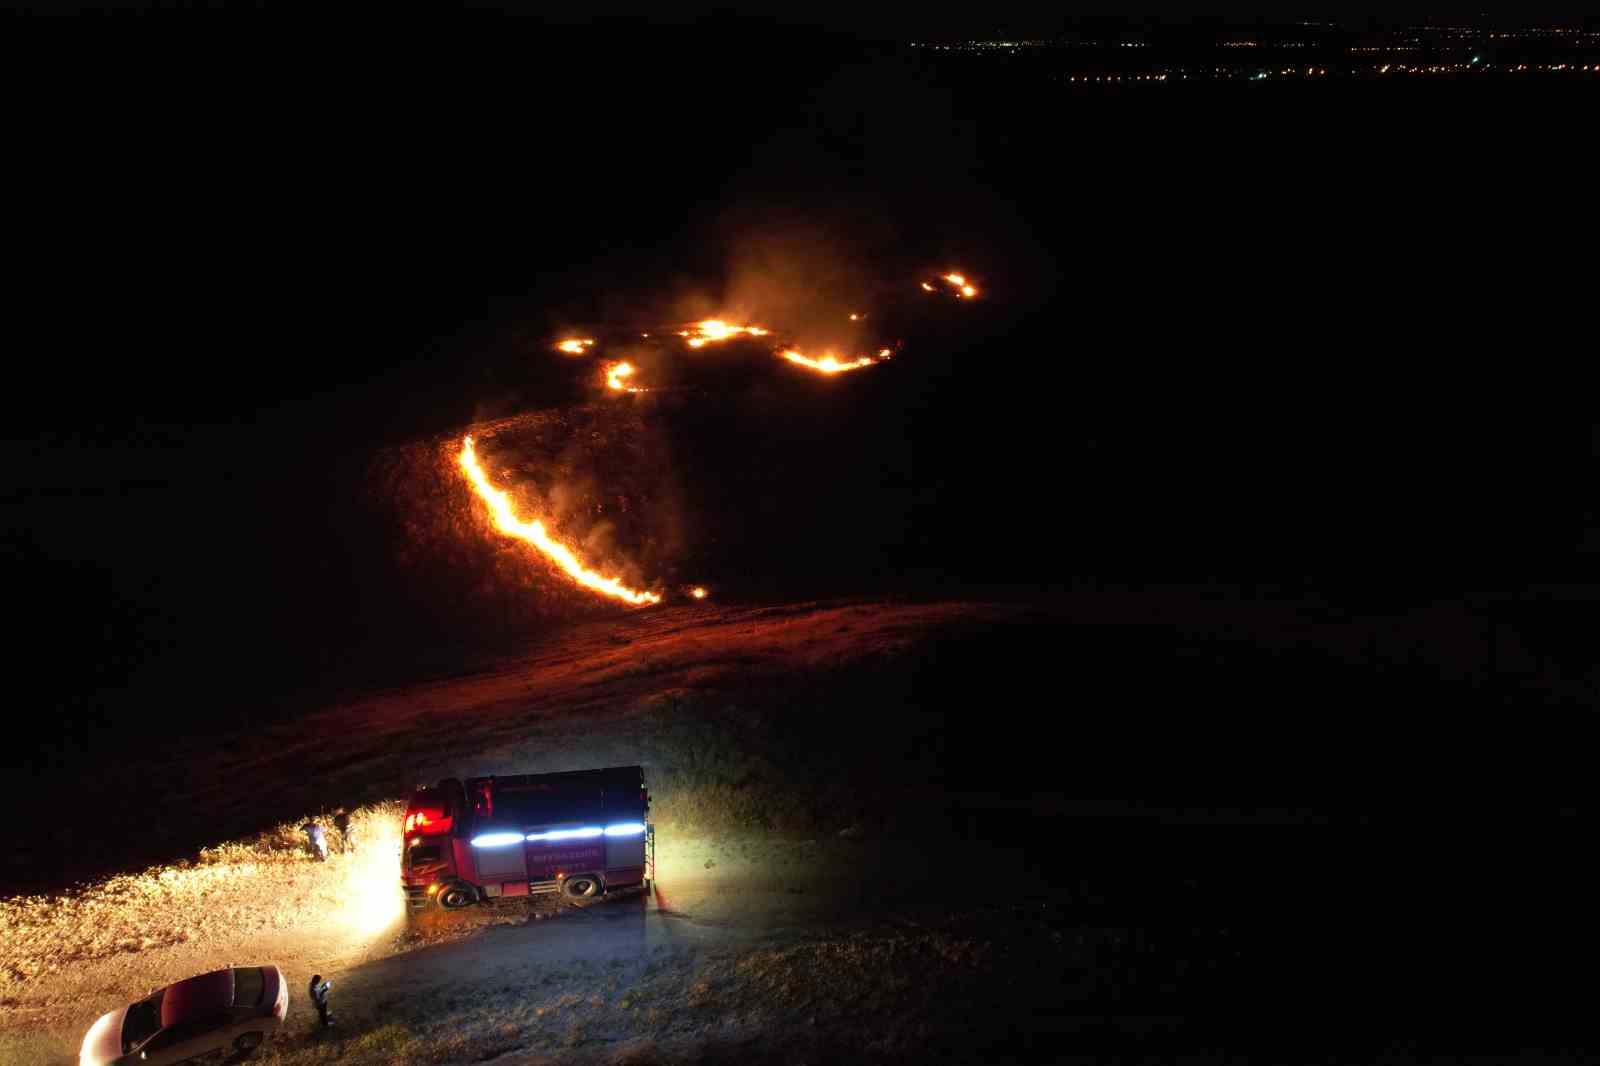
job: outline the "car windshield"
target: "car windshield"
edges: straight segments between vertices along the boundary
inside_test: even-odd
[[[122,1035],[124,1053],[143,1043],[160,1028],[160,1010],[164,989],[130,1006],[126,1015]]]
[[[261,969],[253,967],[234,970],[235,986],[233,1004],[237,1006],[257,1006],[263,998],[265,989],[264,975]]]

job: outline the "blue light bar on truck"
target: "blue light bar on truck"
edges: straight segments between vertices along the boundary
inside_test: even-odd
[[[525,839],[529,841],[574,839],[589,838],[600,836],[605,831],[600,827],[585,827],[573,829],[553,830],[545,832],[528,834]]]
[[[504,832],[487,833],[474,837],[471,842],[474,847],[502,847],[525,840],[529,842],[551,840],[586,839],[600,836],[613,837],[623,837],[643,834],[647,827],[642,822],[617,823],[603,828],[596,826],[524,834]]]

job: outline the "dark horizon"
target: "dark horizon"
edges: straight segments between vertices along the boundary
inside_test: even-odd
[[[526,25],[563,29],[625,28],[630,25],[672,27],[708,22],[759,27],[762,23],[815,30],[846,38],[899,42],[932,37],[979,39],[1008,34],[1066,34],[1090,31],[1191,30],[1202,33],[1213,29],[1315,27],[1371,31],[1450,25],[1508,28],[1552,27],[1597,29],[1600,16],[1567,12],[1532,12],[1523,7],[1445,9],[1416,6],[1391,7],[1381,12],[1351,12],[1348,8],[1289,12],[1273,8],[1182,8],[1171,6],[1130,10],[1126,5],[1075,5],[1046,15],[1035,5],[1011,2],[910,9],[885,12],[846,3],[774,4],[752,13],[727,3],[696,3],[671,6],[632,2],[585,4],[577,11],[519,0],[475,0],[456,5],[448,16],[463,21],[503,18]],[[279,19],[309,25],[335,26],[364,20],[370,13],[349,9],[313,18],[295,6],[260,0],[230,0],[189,5],[150,0],[73,0],[51,4],[21,3],[10,5],[11,15],[32,22],[72,21],[92,27],[96,18],[127,26],[129,18],[158,21]],[[404,13],[384,12],[389,23],[410,21]]]

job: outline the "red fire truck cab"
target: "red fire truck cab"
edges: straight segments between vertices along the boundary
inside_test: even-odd
[[[641,766],[546,774],[445,779],[433,786],[419,787],[408,802],[404,825],[402,885],[411,906],[455,908],[498,897],[553,893],[582,899],[633,886],[648,886],[654,875],[654,834],[648,818],[649,798]]]

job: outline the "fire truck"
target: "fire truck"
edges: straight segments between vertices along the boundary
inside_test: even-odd
[[[452,778],[415,790],[405,812],[401,882],[409,904],[418,909],[435,904],[448,910],[498,898],[556,893],[573,900],[592,898],[625,888],[648,888],[654,876],[654,830],[648,819],[649,799],[641,766],[545,774]]]

